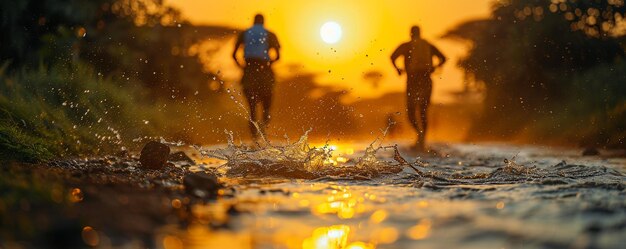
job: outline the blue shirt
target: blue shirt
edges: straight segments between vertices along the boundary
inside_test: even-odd
[[[273,33],[265,29],[262,24],[256,24],[242,33],[241,34],[238,39],[244,44],[244,59],[259,59],[269,61],[270,59],[268,52],[270,48],[280,49],[280,46],[276,37]]]

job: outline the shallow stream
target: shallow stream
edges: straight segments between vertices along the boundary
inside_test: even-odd
[[[624,248],[626,235],[626,160],[618,158],[582,157],[579,151],[541,147],[493,144],[473,145],[463,144],[435,145],[436,154],[416,154],[391,146],[384,147],[379,142],[310,146],[304,137],[300,141],[284,146],[265,145],[252,148],[236,145],[231,141],[226,148],[197,148],[206,158],[218,158],[224,165],[218,167],[223,174],[221,178],[234,194],[211,203],[193,206],[191,212],[197,219],[187,226],[172,225],[161,228],[155,244],[175,249],[182,245],[186,248],[461,248]],[[214,165],[205,163],[195,170]]]

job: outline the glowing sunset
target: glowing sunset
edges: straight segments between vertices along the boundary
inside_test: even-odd
[[[460,91],[463,87],[463,72],[455,66],[455,61],[466,53],[467,48],[462,44],[439,38],[449,29],[466,20],[488,16],[491,4],[490,0],[467,1],[461,0],[446,1],[446,5],[441,5],[439,1],[418,1],[396,0],[383,3],[374,0],[358,1],[285,1],[277,0],[263,1],[263,5],[253,0],[224,1],[218,3],[188,0],[169,1],[181,9],[183,15],[193,23],[202,24],[217,24],[240,28],[248,27],[255,13],[263,13],[267,18],[267,27],[283,38],[284,61],[277,65],[277,74],[288,75],[290,64],[297,64],[307,71],[319,74],[319,84],[341,88],[350,92],[350,96],[345,100],[352,101],[359,97],[363,98],[378,97],[386,92],[401,91],[404,87],[401,80],[389,66],[389,56],[397,44],[409,38],[409,30],[412,25],[422,25],[425,37],[441,47],[451,59],[451,63],[436,73],[434,98],[435,102],[451,102],[449,91]],[[320,38],[321,26],[330,20],[339,24],[344,31],[340,42],[328,43]],[[212,67],[225,73],[230,80],[235,80],[240,77],[238,71],[234,69],[229,57],[224,56],[223,61],[217,62]],[[372,70],[380,71],[383,76],[378,88],[374,88],[362,83],[364,74]]]

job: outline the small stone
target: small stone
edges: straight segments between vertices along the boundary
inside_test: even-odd
[[[115,154],[116,157],[123,158],[129,158],[130,155],[128,151],[126,150],[121,150],[116,153]]]
[[[235,205],[231,205],[228,209],[227,212],[229,215],[233,215],[233,216],[241,214],[241,212]]]
[[[585,149],[584,150],[582,153],[583,156],[598,156],[600,154],[598,150],[599,149],[597,149],[593,147],[589,147]]]
[[[203,172],[199,172],[184,176],[183,181],[183,185],[187,194],[197,197],[202,198],[215,198],[218,194],[218,190],[222,187],[217,178],[214,174],[210,174]]]
[[[180,151],[178,152],[172,153],[169,157],[169,161],[176,162],[184,162],[188,164],[189,165],[194,165],[196,164],[195,161],[185,154],[184,152]]]
[[[155,141],[150,141],[144,146],[141,152],[140,159],[141,165],[146,168],[153,169],[160,169],[164,167],[169,157],[170,152],[170,148],[166,145]]]

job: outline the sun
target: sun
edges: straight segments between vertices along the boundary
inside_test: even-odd
[[[332,21],[330,21],[323,24],[320,29],[320,35],[322,39],[325,43],[332,44],[336,43],[341,39],[342,35],[342,29],[340,25],[336,22]]]

